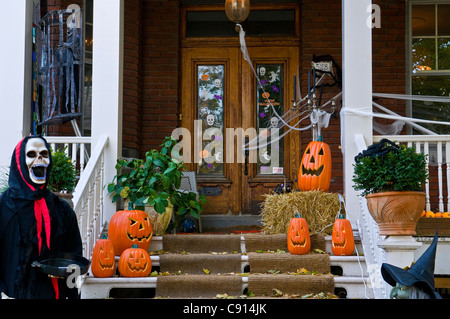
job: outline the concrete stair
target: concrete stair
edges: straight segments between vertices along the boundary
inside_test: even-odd
[[[88,274],[84,279],[81,291],[81,298],[90,299],[104,298],[155,297],[184,298],[214,298],[218,293],[236,296],[242,295],[250,291],[258,297],[270,295],[272,288],[276,288],[287,294],[296,295],[324,292],[320,289],[330,289],[328,279],[333,280],[331,291],[340,298],[356,299],[373,298],[371,289],[369,287],[364,256],[333,256],[331,252],[331,236],[321,236],[320,248],[329,254],[290,255],[286,249],[286,253],[277,253],[276,250],[286,248],[281,245],[285,239],[282,235],[271,238],[267,241],[267,235],[253,236],[242,234],[227,235],[223,234],[202,235],[184,235],[154,236],[149,252],[171,251],[167,254],[155,254],[151,255],[153,270],[161,273],[168,272],[169,276],[126,278],[118,276],[110,278],[96,278]],[[332,273],[320,276],[291,274],[303,267],[309,270],[319,269],[318,263],[326,268],[320,269],[320,273]],[[274,252],[256,253],[259,238],[264,238],[269,246],[263,246]],[[197,236],[205,236],[204,247],[196,250],[192,241]],[[183,253],[172,253],[175,247]],[[361,255],[362,248],[357,244],[357,249]],[[176,239],[173,244],[167,239]],[[324,257],[315,261],[309,259]],[[272,270],[277,270],[279,274],[274,274]],[[297,289],[304,286],[306,290]],[[359,237],[355,236],[357,243]]]

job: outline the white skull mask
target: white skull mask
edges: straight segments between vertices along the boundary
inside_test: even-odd
[[[214,85],[216,88],[220,88],[221,86],[221,80],[219,79],[215,79],[214,84]]]
[[[207,123],[210,127],[211,126],[214,124],[215,118],[214,120],[214,115],[210,114],[206,116]]]
[[[46,176],[48,165],[50,164],[49,151],[46,146],[43,140],[39,138],[32,138],[28,140],[25,150],[26,162],[29,172],[29,176],[33,183],[38,184],[44,184],[46,181]]]

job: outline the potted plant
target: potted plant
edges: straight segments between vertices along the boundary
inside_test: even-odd
[[[416,235],[416,225],[425,206],[425,193],[422,188],[428,177],[426,166],[426,155],[416,152],[415,148],[397,145],[387,139],[383,139],[355,157],[353,181],[355,190],[362,190],[361,195],[366,197],[369,211],[374,219],[378,223],[381,235]]]
[[[117,173],[113,180],[108,186],[108,192],[114,195],[112,201],[115,202],[120,198],[124,199],[125,206],[129,209],[135,209],[145,210],[149,215],[152,220],[153,230],[156,235],[164,233],[169,223],[174,207],[177,214],[182,215],[189,214],[198,219],[203,209],[202,203],[205,201],[203,194],[196,199],[196,194],[192,192],[184,192],[179,190],[181,181],[182,172],[185,168],[182,162],[172,158],[171,154],[172,148],[176,145],[177,141],[170,137],[166,137],[159,151],[155,149],[148,151],[145,155],[145,159],[118,159],[116,166]]]
[[[74,191],[76,184],[76,171],[75,166],[67,155],[64,150],[57,150],[52,152],[52,168],[47,187],[49,190],[53,192],[61,198],[65,200],[73,207],[72,198],[73,198],[72,193]]]

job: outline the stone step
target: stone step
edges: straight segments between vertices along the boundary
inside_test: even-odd
[[[151,288],[155,290],[155,297],[172,298],[213,298],[220,294],[226,294],[230,296],[240,296],[245,294],[250,290],[255,296],[266,297],[272,296],[275,289],[285,294],[301,296],[307,294],[317,294],[323,292],[332,292],[334,288],[334,278],[331,274],[327,275],[308,275],[272,274],[250,274],[243,276],[239,274],[222,274],[196,275],[174,275],[151,277],[128,278],[120,277],[104,278],[86,277],[82,289],[82,298],[87,299],[93,299],[108,298],[112,289],[134,289]]]
[[[214,297],[218,294],[239,295],[249,290],[258,295],[271,293],[272,288],[291,294],[298,294],[317,292],[325,287],[341,297],[352,298],[366,298],[372,292],[367,287],[367,273],[360,270],[366,268],[364,256],[336,256],[325,254],[292,255],[287,252],[286,236],[282,235],[269,236],[260,234],[230,235],[203,235],[183,235],[155,236],[150,247],[153,268],[158,271],[173,274],[168,276],[129,278],[118,277],[108,278],[97,278],[87,275],[81,290],[81,298],[107,298],[114,289],[154,289],[154,296],[175,298],[192,297]],[[339,276],[327,275],[293,275],[301,267],[309,271],[318,270],[322,273],[329,273],[331,269],[340,272]],[[312,236],[313,246],[326,251],[327,236]],[[286,249],[285,253],[277,253],[277,249]],[[308,292],[295,286],[308,287]],[[200,239],[202,244],[197,244]]]

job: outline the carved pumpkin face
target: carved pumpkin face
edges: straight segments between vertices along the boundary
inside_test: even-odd
[[[150,219],[146,212],[139,210],[123,210],[115,213],[111,219],[108,228],[108,236],[112,241],[116,255],[121,255],[124,250],[131,247],[134,243],[140,248],[147,250],[149,248],[153,234]]]
[[[308,226],[305,218],[302,218],[299,213],[296,217],[291,219],[288,229],[287,239],[287,243],[288,249],[291,254],[297,254],[295,255],[305,254],[310,251],[311,244]]]
[[[114,249],[111,240],[104,238],[97,240],[97,241],[94,247],[92,258],[91,267],[92,272],[95,277],[99,277],[103,278],[106,277],[110,277],[114,275],[116,269]]]
[[[152,269],[152,262],[150,256],[146,250],[137,247],[137,245],[133,245],[133,247],[125,250],[122,254],[119,260],[118,270],[121,275],[125,277],[145,277],[149,275]]]
[[[343,255],[352,255],[354,251],[355,246],[354,241],[353,232],[350,221],[346,219],[341,215],[335,222],[333,227],[332,234],[332,250],[333,254],[338,256]]]
[[[304,191],[320,190],[321,191],[328,191],[331,180],[331,152],[328,144],[320,141],[314,141],[309,143],[303,155],[299,171],[298,182],[299,188]]]

